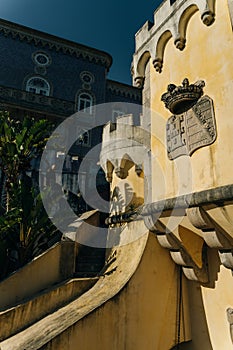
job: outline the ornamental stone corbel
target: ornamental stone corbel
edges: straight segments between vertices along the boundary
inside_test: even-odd
[[[153,61],[153,65],[156,71],[156,72],[161,73],[162,71],[163,63],[163,59],[158,57],[156,57]]]
[[[215,13],[213,11],[209,10],[206,10],[202,13],[201,18],[202,22],[207,26],[208,26],[212,25],[215,20]]]
[[[219,251],[219,255],[221,262],[225,267],[229,269],[229,268],[233,270],[233,254],[232,256],[233,248],[233,239],[218,223],[214,221],[202,207],[197,207],[193,208],[188,208],[186,211],[188,217],[192,225],[202,231],[202,236],[206,243],[210,248],[217,248]]]
[[[207,261],[206,250],[203,244],[202,249],[202,261],[201,266],[198,266],[189,253],[182,242],[175,235],[175,234],[168,230],[164,224],[158,219],[161,214],[152,214],[144,218],[144,222],[146,226],[152,233],[156,234],[158,241],[162,247],[170,250],[171,257],[176,264],[182,266],[182,269],[186,277],[191,280],[198,281],[202,283],[206,283],[210,280],[208,278],[207,265]]]
[[[143,88],[144,82],[144,77],[142,76],[138,76],[134,78],[135,84],[136,87],[139,88]]]
[[[188,217],[192,225],[199,229],[201,229],[203,233],[202,236],[205,241],[210,248],[216,248],[224,250],[228,250],[232,249],[233,240],[221,226],[213,220],[203,208],[199,207],[189,208],[186,211]]]
[[[183,37],[180,36],[178,37],[174,40],[174,43],[177,49],[181,50],[180,51],[184,50],[186,43],[186,39]]]

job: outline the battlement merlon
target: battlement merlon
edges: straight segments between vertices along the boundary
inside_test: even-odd
[[[150,134],[140,126],[133,125],[133,114],[117,117],[116,123],[108,122],[103,129],[102,146],[100,157],[100,164],[105,172],[107,181],[112,182],[113,170],[117,175],[118,177],[123,178],[127,177],[128,173],[126,169],[126,163],[130,162],[135,165],[135,171],[137,171],[141,166],[150,152]]]
[[[143,26],[135,35],[135,52],[132,65],[133,84],[138,87],[142,87],[143,85],[145,74],[145,68],[148,61],[151,57],[155,70],[159,73],[161,73],[163,66],[163,62],[164,52],[167,42],[172,39],[176,48],[181,51],[185,48],[186,42],[186,33],[188,22],[195,13],[199,11],[203,25],[209,26],[213,24],[215,19],[215,0],[177,0],[171,5],[170,0],[165,0],[154,13],[154,24],[148,21]],[[230,9],[230,0],[229,0],[229,11]]]

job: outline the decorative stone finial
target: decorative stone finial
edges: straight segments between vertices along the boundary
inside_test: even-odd
[[[155,69],[158,73],[161,73],[162,71],[163,64],[163,60],[160,58],[156,58],[153,60],[153,64]]]
[[[134,79],[136,87],[141,88],[143,87],[144,81],[144,77],[140,76],[136,77],[134,78],[136,79]]]
[[[179,37],[175,39],[174,43],[177,49],[179,49],[181,51],[185,48],[186,40],[186,39],[182,37]]]
[[[161,99],[164,103],[166,108],[170,110],[174,114],[180,114],[186,111],[192,107],[198,100],[203,94],[203,88],[205,85],[204,81],[199,81],[193,84],[189,84],[187,77],[183,81],[181,86],[177,86],[173,84],[168,84],[167,92],[162,95]]]
[[[206,26],[210,26],[215,20],[215,15],[212,11],[208,10],[207,10],[203,12],[201,16],[201,19]]]

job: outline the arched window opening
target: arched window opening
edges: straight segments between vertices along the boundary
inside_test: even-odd
[[[92,114],[93,100],[92,96],[86,93],[81,93],[78,98],[78,111],[81,111],[90,114]]]
[[[48,82],[44,79],[40,77],[31,77],[27,82],[26,87],[26,91],[42,95],[47,96],[49,96],[50,92],[50,86]]]

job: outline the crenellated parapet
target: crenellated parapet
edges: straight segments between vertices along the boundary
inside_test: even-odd
[[[164,53],[167,43],[171,40],[173,40],[175,47],[180,51],[184,50],[186,45],[188,45],[186,36],[187,30],[190,20],[195,13],[199,11],[201,20],[204,26],[211,26],[215,20],[215,0],[191,0],[175,1],[173,5],[171,5],[169,0],[163,2],[154,14],[154,25],[150,22],[146,22],[144,26],[136,33],[136,48],[133,60],[133,79],[135,86],[142,87],[143,85],[145,74],[145,68],[149,59],[151,59],[156,72],[161,73],[163,68],[164,58]]]
[[[141,176],[143,169],[143,164],[145,159],[145,155],[150,151],[150,136],[148,132],[139,126],[134,125],[133,115],[120,116],[116,121],[116,123],[110,122],[104,127],[103,133],[102,148],[100,158],[100,163],[105,172],[107,181],[112,183],[113,176],[113,172],[119,179],[123,179],[127,178],[129,170],[133,167],[135,168],[135,172],[137,176]]]

